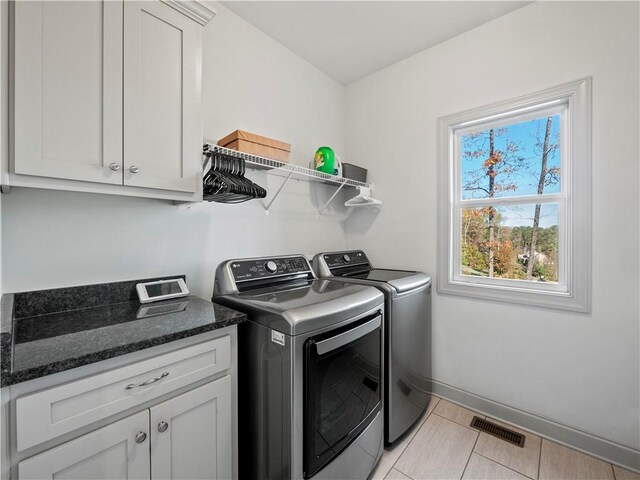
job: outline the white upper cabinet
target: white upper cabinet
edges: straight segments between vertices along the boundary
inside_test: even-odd
[[[56,178],[115,184],[122,184],[122,72],[123,4],[119,2],[14,2],[15,24],[14,88],[15,110],[14,151],[15,173]]]
[[[190,192],[195,192],[200,178],[198,164],[202,156],[202,134],[200,104],[200,89],[201,27],[184,15],[164,4],[155,2],[134,2],[126,1],[124,7],[124,114],[125,132],[124,155],[124,181],[126,185]]]
[[[203,2],[193,1],[56,1],[17,1],[13,3],[14,43],[13,89],[14,95],[14,149],[8,177],[10,185],[73,190],[187,200],[201,200],[202,117],[201,95],[202,28],[214,15]]]

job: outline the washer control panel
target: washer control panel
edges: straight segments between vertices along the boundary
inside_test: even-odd
[[[260,279],[266,279],[271,277],[302,273],[307,273],[312,271],[306,258],[301,256],[295,256],[293,257],[282,257],[259,259],[233,261],[230,266],[235,281],[244,281]]]
[[[321,256],[329,269],[347,266],[354,265],[367,264],[370,262],[363,251],[348,251],[346,252],[338,252],[325,254]]]

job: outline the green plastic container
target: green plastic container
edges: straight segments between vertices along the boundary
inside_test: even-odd
[[[332,148],[325,146],[318,148],[315,154],[314,162],[315,170],[323,172],[329,174],[335,174],[335,154]]]

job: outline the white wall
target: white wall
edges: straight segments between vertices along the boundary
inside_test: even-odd
[[[534,92],[587,76],[593,77],[593,315],[580,315],[434,294],[433,354],[435,380],[631,447],[639,449],[640,370],[639,293],[639,184],[639,99],[638,2],[537,2],[414,56],[350,85],[347,89],[348,160],[368,167],[375,195],[386,203],[380,213],[358,212],[347,226],[349,248],[364,248],[379,266],[417,268],[436,275],[437,195],[436,119],[445,115]]]
[[[320,250],[345,248],[345,235],[342,223],[344,208],[319,217],[317,205],[327,199],[336,188],[291,180],[272,207],[270,216],[265,216],[261,200],[239,205],[203,204],[176,206],[162,201],[100,195],[16,188],[2,200],[2,265],[3,291],[10,292],[185,273],[192,292],[204,298],[211,298],[215,266],[226,258],[291,253],[313,254]],[[215,141],[238,128],[266,135],[292,143],[292,162],[306,166],[319,145],[329,144],[342,153],[345,147],[345,104],[343,87],[223,7],[217,4],[217,15],[205,29],[203,55],[204,137]],[[258,173],[252,176],[272,193],[283,179]]]

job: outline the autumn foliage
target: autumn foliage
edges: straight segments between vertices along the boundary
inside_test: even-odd
[[[541,227],[542,205],[537,201],[529,226],[506,226],[500,213],[519,209],[518,205],[504,204],[494,200],[507,195],[511,191],[522,196],[523,186],[530,196],[532,192],[526,189],[530,177],[535,194],[542,195],[547,186],[559,184],[560,168],[553,160],[559,144],[559,132],[551,138],[552,116],[531,121],[526,128],[532,127],[525,136],[513,133],[512,126],[479,131],[465,134],[462,140],[462,160],[475,166],[464,170],[462,186],[464,199],[486,199],[488,206],[462,209],[461,265],[463,274],[501,278],[557,281],[557,260],[558,230],[556,225],[546,228]],[[523,123],[513,128],[522,129]],[[546,122],[546,128],[541,128]]]

